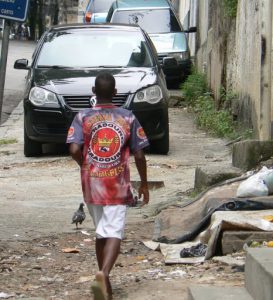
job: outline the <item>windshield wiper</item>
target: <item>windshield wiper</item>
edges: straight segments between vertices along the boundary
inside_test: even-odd
[[[41,68],[45,68],[60,69],[66,69],[71,68],[71,67],[59,65],[39,65],[36,67]]]
[[[101,65],[97,67],[101,68],[124,68],[124,66],[116,65]]]

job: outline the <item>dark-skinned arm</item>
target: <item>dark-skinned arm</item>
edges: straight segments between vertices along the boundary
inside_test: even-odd
[[[77,144],[75,143],[71,143],[69,147],[69,151],[72,158],[77,162],[80,167],[81,167],[83,162],[82,149],[82,145]]]
[[[139,189],[139,199],[142,195],[143,197],[143,205],[148,204],[149,200],[149,194],[147,178],[147,168],[146,159],[143,150],[139,150],[134,153],[134,156],[136,165],[141,181],[141,183]]]

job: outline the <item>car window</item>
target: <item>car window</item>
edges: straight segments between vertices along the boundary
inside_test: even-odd
[[[105,66],[109,67],[113,66],[128,67],[126,66],[145,67],[149,67],[153,66],[153,61],[144,37],[141,32],[114,31],[104,30],[93,30],[88,29],[84,30],[73,30],[61,32],[55,32],[48,34],[41,49],[36,65],[42,67],[49,66],[56,66],[77,68],[80,67],[85,68],[92,67]]]
[[[167,53],[173,52],[188,51],[188,46],[186,37],[184,33],[182,32],[178,32],[176,33],[175,33],[154,34],[150,36],[151,39],[158,52],[169,52]]]
[[[90,11],[94,13],[97,13],[108,12],[109,9],[113,1],[114,0],[94,0],[90,5],[88,8],[88,11]]]
[[[158,9],[132,10],[116,10],[113,14],[111,22],[116,23],[137,24],[149,33],[162,33],[177,32],[181,32],[182,30],[172,10],[168,9]]]

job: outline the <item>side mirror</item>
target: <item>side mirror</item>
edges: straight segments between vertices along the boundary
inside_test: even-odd
[[[173,57],[166,57],[164,58],[163,59],[163,67],[171,68],[179,66],[178,65],[178,64],[177,60]]]
[[[26,59],[19,59],[15,61],[14,66],[15,69],[23,69],[28,70],[29,68],[28,64],[28,60]]]
[[[193,33],[197,32],[197,27],[191,27],[188,29],[183,31],[186,33]]]

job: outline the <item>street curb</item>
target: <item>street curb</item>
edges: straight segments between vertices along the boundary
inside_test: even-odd
[[[4,123],[0,125],[0,139],[2,139],[7,138],[7,134],[9,130],[14,124],[16,122],[23,117],[23,101],[20,101],[16,108],[13,111],[9,117]]]

